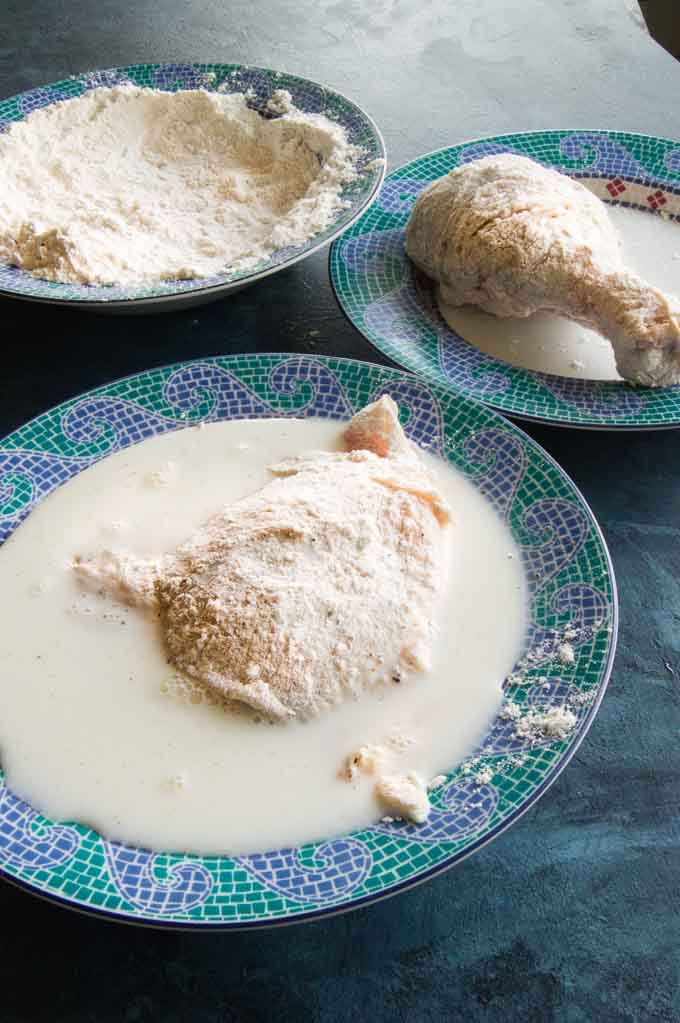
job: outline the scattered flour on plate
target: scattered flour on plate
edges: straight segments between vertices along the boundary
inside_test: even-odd
[[[602,631],[612,633],[612,627],[603,620],[583,629],[571,623],[560,629],[552,630],[548,637],[528,650],[506,680],[508,694],[498,714],[499,720],[511,725],[514,738],[530,745],[544,745],[546,740],[561,741],[569,737],[578,723],[578,712],[592,705],[597,694],[597,688],[581,689],[572,684],[563,704],[557,706],[533,707],[514,698],[514,692],[537,687],[548,691],[556,679],[550,680],[547,675],[532,675],[549,661],[570,669],[575,664],[576,654],[572,641],[582,642]],[[475,785],[486,785],[493,777],[523,766],[530,755],[529,751],[514,753],[501,759],[490,746],[481,750],[479,755],[468,758],[461,766],[462,776],[470,778]],[[483,757],[494,757],[492,768],[483,763]]]
[[[0,260],[49,280],[104,285],[206,277],[225,271],[250,269],[284,247],[300,245],[330,225],[345,202],[340,195],[344,185],[357,177],[356,164],[361,150],[349,142],[344,128],[322,115],[298,111],[285,89],[275,92],[268,106],[275,116],[267,119],[248,106],[245,94],[225,94],[198,89],[172,93],[129,85],[99,88],[35,111],[0,137]]]
[[[512,701],[507,701],[501,709],[499,716],[501,720],[510,721],[515,721],[519,719],[522,713],[521,708],[518,704]]]
[[[591,705],[595,696],[595,690],[585,690],[581,691],[577,691],[571,694],[568,701],[571,706],[580,707],[586,707]]]
[[[578,638],[582,641],[587,635],[605,629],[610,633],[612,628],[601,622],[582,630],[578,629],[571,623],[560,629],[551,630],[545,639],[530,648],[518,662],[513,671],[507,677],[506,682],[507,686],[525,686],[529,684],[548,682],[547,676],[540,676],[535,679],[530,677],[532,671],[548,662],[559,661],[561,665],[567,667],[575,664],[575,650],[571,641]]]
[[[515,734],[518,738],[527,739],[545,738],[564,739],[569,735],[577,721],[576,715],[566,706],[549,707],[544,711],[531,711],[519,718],[515,726]]]
[[[558,652],[560,661],[566,665],[575,663],[575,654],[573,646],[569,642],[565,642],[560,645]]]

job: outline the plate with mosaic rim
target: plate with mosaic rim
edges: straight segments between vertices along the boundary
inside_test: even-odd
[[[375,203],[330,250],[330,274],[336,298],[351,323],[385,356],[431,382],[451,387],[513,417],[563,426],[615,430],[657,429],[680,426],[680,386],[659,389],[637,388],[623,382],[589,380],[537,372],[515,366],[483,353],[455,332],[442,319],[430,288],[414,270],[403,249],[404,230],[417,195],[431,181],[472,160],[504,152],[526,156],[578,179],[608,204],[645,211],[648,215],[680,222],[680,141],[616,131],[554,130],[503,135],[466,142],[426,154],[393,171],[386,179]]]
[[[602,533],[582,496],[560,467],[520,429],[476,401],[401,371],[350,360],[275,354],[206,358],[143,372],[84,394],[44,413],[0,441],[0,543],[6,539],[39,501],[61,484],[103,457],[147,438],[203,422],[239,418],[316,416],[344,420],[368,402],[387,392],[398,402],[406,431],[414,441],[448,460],[490,501],[509,526],[521,550],[530,592],[530,611],[522,661],[505,681],[505,699],[531,716],[570,706],[574,727],[562,737],[529,731],[523,735],[501,709],[470,760],[451,766],[444,783],[432,794],[433,812],[423,825],[377,822],[373,826],[299,847],[228,857],[164,854],[108,841],[94,831],[75,823],[47,820],[0,781],[0,871],[9,881],[72,908],[119,920],[175,928],[244,928],[296,922],[346,910],[404,890],[455,864],[503,832],[540,797],[571,758],[589,729],[605,690],[614,657],[618,614],[614,575]],[[566,634],[574,656],[566,662],[558,655]]]

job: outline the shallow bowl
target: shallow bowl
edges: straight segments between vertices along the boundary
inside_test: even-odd
[[[346,203],[329,226],[303,244],[279,250],[253,268],[229,271],[207,278],[108,286],[58,283],[46,280],[5,264],[0,264],[0,293],[17,298],[85,308],[103,312],[158,312],[207,303],[223,297],[300,261],[345,231],[370,204],[377,194],[385,173],[385,149],[379,130],[370,117],[354,103],[334,90],[305,78],[274,70],[237,64],[143,64],[79,74],[54,84],[33,89],[0,102],[0,133],[37,109],[81,95],[91,89],[131,83],[143,88],[176,91],[200,88],[223,93],[248,93],[250,106],[262,112],[276,89],[288,89],[296,106],[304,112],[323,114],[344,127],[351,142],[363,149],[358,165],[358,177],[343,188],[341,197]]]

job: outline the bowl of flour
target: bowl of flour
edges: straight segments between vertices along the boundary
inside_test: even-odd
[[[385,155],[381,134],[368,115],[345,97],[317,83],[281,72],[232,64],[160,64],[133,66],[79,75],[0,102],[0,292],[21,298],[112,311],[156,311],[212,301],[298,261],[344,232],[376,197],[384,175]]]

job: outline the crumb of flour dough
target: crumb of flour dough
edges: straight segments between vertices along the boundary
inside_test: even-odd
[[[381,823],[391,823],[395,820],[405,819],[413,823],[422,823],[429,815],[431,808],[428,793],[441,787],[447,780],[447,775],[439,774],[426,783],[418,772],[395,773],[395,759],[406,751],[415,742],[411,736],[398,732],[381,744],[362,746],[348,757],[341,775],[352,782],[361,774],[376,777],[374,792],[380,804],[392,812],[381,818]]]
[[[521,717],[522,711],[520,706],[512,700],[508,700],[503,706],[500,711],[499,714],[500,719],[506,721],[516,721]]]
[[[563,642],[558,649],[558,655],[561,662],[566,665],[572,665],[575,661],[575,653],[572,644],[568,642]]]
[[[569,704],[578,707],[584,707],[589,706],[593,702],[595,695],[595,691],[593,690],[575,691],[569,698]]]
[[[427,785],[417,772],[397,773],[397,762],[415,743],[414,737],[398,729],[381,743],[363,745],[347,757],[340,775],[350,782],[355,782],[360,774],[375,778],[374,793],[379,803],[394,815],[380,818],[385,823],[404,818],[414,823],[420,823],[428,817],[430,810],[428,791],[441,785],[446,779],[446,775],[439,775]]]
[[[427,792],[427,787],[421,776],[413,772],[406,775],[388,775],[381,778],[376,785],[376,794],[381,803],[395,815],[406,819],[414,823],[422,823],[428,818],[431,807]]]
[[[157,469],[150,471],[145,477],[144,481],[147,486],[154,488],[160,488],[168,486],[176,475],[176,465],[172,461],[168,460]]]
[[[507,686],[525,686],[532,683],[528,673],[547,662],[556,660],[566,667],[575,663],[576,653],[573,641],[584,642],[588,637],[603,630],[610,634],[613,628],[604,621],[600,621],[586,627],[576,627],[572,622],[561,628],[550,630],[546,638],[527,651],[508,675],[505,681]],[[547,676],[541,676],[532,681],[544,684],[548,682]]]
[[[388,752],[385,747],[367,744],[361,746],[354,752],[348,756],[340,772],[342,777],[349,781],[353,781],[361,774],[375,774],[384,763],[388,756]]]
[[[415,738],[402,729],[395,728],[381,743],[368,743],[360,746],[345,759],[340,775],[350,781],[354,781],[359,774],[372,775],[379,773],[392,761],[397,757],[403,754],[416,743]]]
[[[340,771],[340,775],[350,781],[354,781],[359,774],[376,774],[387,763],[395,757],[406,752],[416,741],[414,737],[401,729],[395,729],[380,743],[371,743],[363,744],[354,751],[348,755]]]

